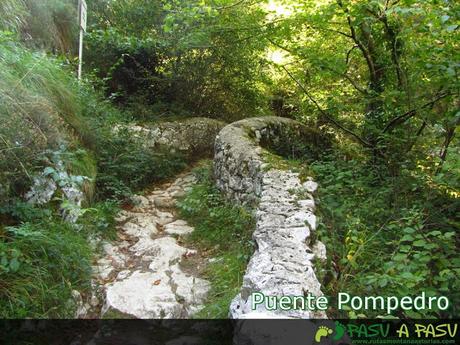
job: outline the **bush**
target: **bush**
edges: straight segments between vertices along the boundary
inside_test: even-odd
[[[161,152],[147,148],[126,129],[121,129],[111,135],[99,139],[100,143],[98,151],[98,164],[99,172],[97,182],[99,197],[122,199],[153,182],[172,176],[185,167],[185,157],[180,154],[173,154],[167,151]]]
[[[458,235],[456,231],[455,211],[459,209],[459,202],[451,192],[453,187],[435,185],[429,176],[421,170],[402,170],[398,176],[382,176],[382,172],[370,168],[369,164],[356,159],[346,161],[337,154],[311,164],[310,169],[320,184],[319,195],[319,207],[321,215],[318,231],[319,238],[327,244],[329,261],[325,268],[327,273],[322,277],[327,295],[334,296],[341,291],[362,296],[366,295],[397,296],[415,295],[424,291],[428,296],[443,295],[449,297],[452,307],[446,312],[435,310],[405,311],[399,310],[392,316],[415,318],[450,317],[458,314],[457,307],[460,300],[459,290],[460,286],[460,261],[458,257]],[[361,316],[374,317],[383,316],[381,312],[364,311]],[[333,311],[334,317],[343,317],[348,315]],[[349,311],[348,317],[358,317],[356,313]]]

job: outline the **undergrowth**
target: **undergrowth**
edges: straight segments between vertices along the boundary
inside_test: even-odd
[[[458,228],[459,224],[455,217],[460,203],[453,190],[436,183],[440,178],[430,176],[421,170],[411,171],[403,169],[398,176],[384,176],[381,171],[370,169],[368,164],[358,159],[345,160],[337,153],[310,164],[308,170],[320,184],[318,200],[320,215],[318,237],[326,244],[328,251],[328,261],[324,268],[327,272],[322,277],[325,293],[331,297],[342,291],[359,296],[379,295],[384,296],[414,296],[424,292],[429,296],[448,296],[451,306],[447,311],[431,310],[399,310],[391,316],[415,318],[450,317],[457,315],[460,298],[460,260],[457,253],[459,245]],[[332,309],[331,317],[387,317],[383,311],[342,312]]]
[[[115,133],[107,133],[102,135],[99,139],[100,144],[97,149],[98,155],[98,165],[99,173],[97,181],[97,185],[98,193],[100,198],[108,198],[120,200],[125,198],[154,182],[173,176],[186,167],[186,160],[184,155],[179,153],[172,153],[166,150],[155,150],[147,148],[126,129],[121,129]]]
[[[92,249],[86,239],[91,235],[108,236],[113,235],[113,218],[117,209],[114,204],[106,202],[97,204],[87,211],[79,221],[79,228],[66,222],[49,207],[35,207],[25,202],[17,201],[16,203],[0,209],[0,217],[9,219],[11,225],[7,226],[0,225],[0,318],[72,318],[76,307],[72,298],[72,290],[83,292],[90,290]]]
[[[227,318],[230,302],[237,294],[242,284],[242,279],[249,259],[253,251],[253,245],[251,238],[254,227],[254,220],[250,210],[236,206],[225,200],[214,184],[212,178],[212,165],[207,161],[193,171],[198,178],[198,182],[178,204],[181,216],[196,228],[188,240],[212,258],[206,269],[205,276],[212,284],[211,290],[205,308],[198,313],[195,317],[204,318]]]

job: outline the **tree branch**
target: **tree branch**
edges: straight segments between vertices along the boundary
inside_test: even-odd
[[[315,26],[307,25],[307,29],[308,28],[316,30],[321,31],[321,30],[328,31],[340,34],[341,35],[351,39],[353,38],[352,35],[346,33],[339,30],[332,29],[328,28],[320,28]]]
[[[417,111],[428,107],[432,105],[438,101],[451,95],[453,94],[451,93],[443,93],[434,99],[422,105],[421,107],[413,109],[407,112],[392,119],[384,128],[382,133],[384,133],[391,130],[399,124],[401,124],[405,122],[417,114]]]
[[[326,66],[321,66],[328,70],[333,72],[340,76],[341,76],[349,81],[356,90],[365,95],[368,95],[368,91],[358,85],[345,71],[345,73],[341,73],[330,67]],[[300,55],[288,48],[277,43],[271,39],[267,38],[268,41],[277,47],[288,52],[289,53],[293,55]]]
[[[359,48],[357,47],[359,46],[355,45],[347,52],[346,57],[346,63],[347,67],[349,65],[351,53],[352,53],[354,49]]]
[[[274,41],[270,38],[266,37],[266,38],[270,43],[279,48],[286,51],[287,52],[293,55],[299,55],[291,49],[287,48],[284,46]]]
[[[350,36],[361,51],[365,59],[369,69],[369,71],[371,75],[371,80],[375,80],[376,78],[376,72],[373,60],[368,50],[358,38],[350,16],[349,11],[346,7],[344,7],[342,0],[337,0],[337,4],[341,7],[346,15],[347,19],[347,21],[350,31],[350,33],[349,38]]]
[[[341,73],[330,67],[326,66],[321,66],[328,70],[335,73],[340,76],[341,76],[349,81],[350,83],[356,90],[365,95],[369,95],[368,94],[367,90],[358,85],[356,81],[351,78],[345,71],[345,73]]]
[[[288,75],[299,87],[306,95],[315,106],[326,119],[337,127],[345,132],[350,135],[364,146],[369,148],[373,148],[373,146],[358,135],[349,129],[345,127],[338,122],[325,111],[321,107],[315,99],[311,95],[307,89],[293,76],[285,66],[280,66]]]

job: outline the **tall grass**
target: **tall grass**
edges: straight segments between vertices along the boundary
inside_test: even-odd
[[[13,32],[18,32],[25,23],[25,19],[27,14],[26,4],[24,0],[2,0],[0,3],[0,30],[7,30]]]
[[[55,149],[62,145],[77,146],[80,139],[87,144],[93,141],[93,135],[82,115],[81,106],[77,97],[78,91],[73,77],[57,60],[50,58],[43,54],[31,52],[14,42],[15,36],[0,31],[0,186],[0,195],[7,199],[9,196],[19,194],[25,190],[30,183],[33,174],[47,150]]]
[[[35,317],[39,318],[72,317],[75,306],[71,298],[72,289],[83,291],[89,289],[89,285],[91,270],[91,251],[85,239],[69,225],[62,222],[49,222],[36,224],[26,223],[17,227],[9,227],[0,232],[0,236],[3,240],[0,244],[0,317],[5,318],[18,318]]]
[[[78,40],[78,29],[77,10],[78,0],[2,0],[0,3],[0,30],[4,30],[16,33],[19,35],[23,43],[30,47],[43,49],[57,53],[68,55],[75,52]]]

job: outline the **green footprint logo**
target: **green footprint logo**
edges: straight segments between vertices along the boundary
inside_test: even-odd
[[[319,343],[323,337],[327,337],[331,335],[334,331],[332,329],[326,326],[319,326],[319,327],[315,335],[315,341]],[[336,320],[335,325],[335,333],[332,339],[336,341],[340,340],[344,335],[346,330],[346,327],[342,324]]]
[[[319,327],[315,335],[315,341],[319,343],[323,337],[326,337],[333,333],[333,330],[329,328],[326,326],[319,326]]]
[[[344,325],[337,321],[335,323],[335,334],[333,338],[334,342],[335,341],[339,340],[344,336],[346,329]]]

